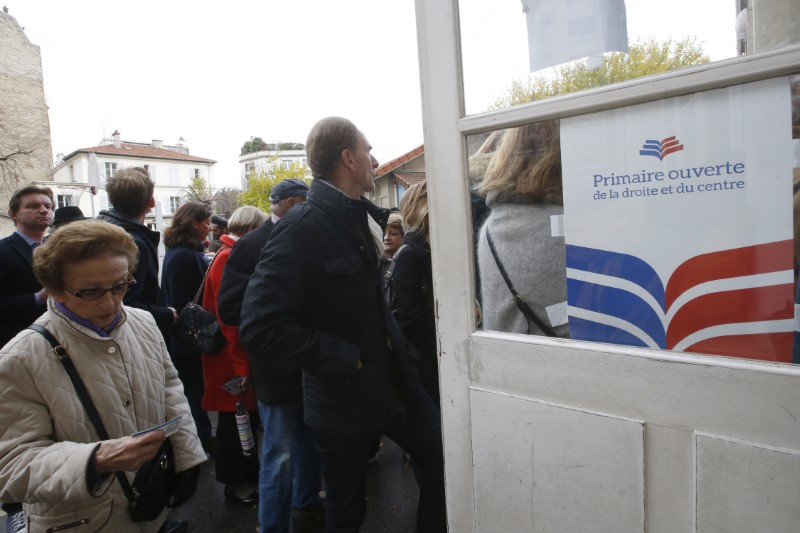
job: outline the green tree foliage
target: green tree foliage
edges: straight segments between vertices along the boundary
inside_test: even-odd
[[[286,142],[282,142],[277,144],[277,150],[305,150],[305,145],[301,143]]]
[[[240,151],[240,156],[261,151],[265,151],[270,149],[268,144],[263,141],[260,137],[255,137],[244,143]]]
[[[631,44],[628,55],[618,52],[605,54],[602,66],[595,69],[589,69],[584,62],[573,62],[556,68],[553,76],[530,76],[525,80],[517,79],[512,82],[505,95],[496,100],[490,109],[500,109],[552,96],[570,93],[685,67],[709,62],[709,57],[703,52],[701,44],[692,36],[679,41],[668,40],[664,42],[658,42],[653,38]]]
[[[294,150],[305,150],[305,145],[301,143],[289,142],[267,143],[260,137],[255,137],[244,143],[240,151],[240,155],[259,152],[260,151],[271,151]]]
[[[186,190],[184,197],[184,201],[197,201],[209,204],[213,202],[215,198],[215,193],[207,184],[206,179],[197,176],[192,178],[189,185]]]
[[[255,206],[268,213],[270,212],[270,203],[269,198],[272,190],[279,182],[290,178],[305,179],[306,168],[299,163],[292,163],[287,170],[278,164],[279,155],[275,155],[269,159],[269,169],[258,173],[254,170],[247,176],[248,184],[247,189],[240,194],[239,199],[242,205],[250,205]]]

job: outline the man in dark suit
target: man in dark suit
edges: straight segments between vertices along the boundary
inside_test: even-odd
[[[305,203],[290,210],[273,231],[249,282],[242,305],[240,337],[253,359],[262,359],[267,373],[277,377],[302,370],[304,421],[313,429],[326,483],[326,532],[358,533],[366,512],[367,460],[376,440],[385,434],[411,455],[419,488],[417,533],[442,533],[447,531],[440,413],[415,376],[414,354],[394,318],[385,298],[379,259],[383,254],[383,229],[390,214],[362,196],[373,189],[378,162],[371,154],[371,144],[352,122],[340,117],[329,117],[316,123],[307,137],[306,151],[314,179]]]
[[[0,241],[0,346],[4,345],[41,315],[46,309],[47,292],[38,281],[32,271],[32,255],[34,248],[44,242],[45,232],[53,220],[53,194],[51,189],[31,185],[15,191],[10,199],[8,214],[15,224],[15,232]]]
[[[292,377],[277,379],[266,371],[263,358],[250,357],[251,373],[258,400],[260,418],[265,429],[260,459],[259,492],[259,523],[261,533],[289,530],[290,514],[293,521],[293,531],[315,531],[322,522],[322,508],[319,497],[321,475],[318,455],[314,449],[313,434],[303,421],[301,372],[296,372]],[[300,179],[288,179],[278,183],[270,193],[272,217],[256,229],[248,233],[235,244],[223,272],[218,299],[218,315],[225,325],[236,325],[240,323],[241,308],[246,288],[259,260],[261,252],[275,225],[292,206],[305,202],[308,186]],[[247,385],[250,377],[243,375],[243,384]]]
[[[33,250],[44,242],[45,232],[53,220],[53,194],[51,189],[31,185],[14,191],[9,202],[8,216],[14,221],[15,232],[9,236],[0,240],[0,346],[5,345],[18,333],[29,326],[45,311],[48,294],[35,277],[32,268],[32,258]],[[20,504],[8,502],[2,504],[2,509],[6,512],[8,524],[24,523],[24,515]]]

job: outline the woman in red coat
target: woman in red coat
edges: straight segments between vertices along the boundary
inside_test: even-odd
[[[257,418],[257,403],[254,389],[248,385],[247,378],[250,374],[248,354],[239,339],[239,326],[225,326],[220,319],[220,326],[227,341],[218,353],[202,355],[202,360],[205,388],[202,404],[203,410],[219,412],[216,437],[215,472],[217,481],[225,484],[225,497],[247,504],[257,503],[258,471],[258,447],[254,446],[248,455],[244,455],[235,420],[236,402],[241,401],[254,422]],[[216,314],[219,291],[224,268],[236,240],[261,224],[267,219],[267,215],[254,206],[247,206],[238,209],[233,213],[228,223],[229,234],[220,236],[223,245],[214,258],[206,278],[202,304],[205,309]],[[232,384],[244,390],[235,395],[223,388],[224,384]]]

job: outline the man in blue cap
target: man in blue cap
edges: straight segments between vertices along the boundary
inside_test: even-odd
[[[257,393],[260,418],[265,429],[260,459],[259,492],[259,529],[261,533],[288,532],[291,518],[293,531],[300,533],[320,531],[324,512],[319,495],[321,474],[319,457],[314,447],[313,434],[303,420],[301,372],[297,372],[291,377],[277,379],[266,370],[263,358],[250,357],[250,376],[242,376],[245,387],[251,377]],[[233,326],[240,323],[241,308],[246,288],[259,260],[260,254],[276,224],[293,206],[305,202],[309,187],[301,179],[286,179],[275,185],[270,195],[272,217],[257,229],[248,233],[234,245],[223,273],[218,300],[218,314],[224,324]]]

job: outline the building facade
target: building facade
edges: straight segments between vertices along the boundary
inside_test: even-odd
[[[367,195],[368,199],[377,205],[386,208],[398,208],[403,195],[409,187],[426,179],[424,144],[382,165],[376,170],[375,189]]]
[[[121,169],[131,167],[145,167],[156,184],[154,195],[157,205],[156,211],[148,215],[145,223],[154,228],[158,226],[156,221],[159,211],[167,225],[173,213],[186,198],[188,188],[194,178],[202,178],[210,188],[214,186],[213,166],[217,161],[191,155],[182,138],[174,145],[166,145],[162,140],[154,140],[150,143],[122,141],[119,132],[115,131],[111,139],[104,139],[100,145],[76,150],[57,161],[49,184],[54,190],[57,207],[77,204],[87,216],[95,216],[99,211],[110,207],[104,188],[105,179],[113,176]],[[100,172],[93,177],[92,155],[96,158],[96,167]],[[92,186],[96,186],[96,194],[92,194]]]
[[[3,96],[0,106],[0,202],[4,208],[0,210],[0,238],[13,232],[13,224],[7,216],[8,199],[14,190],[35,180],[48,180],[52,166],[52,150],[48,110],[44,95],[40,48],[29,41],[20,25],[4,8],[0,14],[0,91]]]
[[[308,170],[307,156],[305,150],[266,150],[257,152],[246,154],[239,157],[240,170],[240,177],[243,190],[248,188],[247,180],[249,175],[254,172],[258,174],[269,171],[278,167],[288,170],[294,165],[299,165],[306,168],[306,179],[311,177],[310,170]]]

